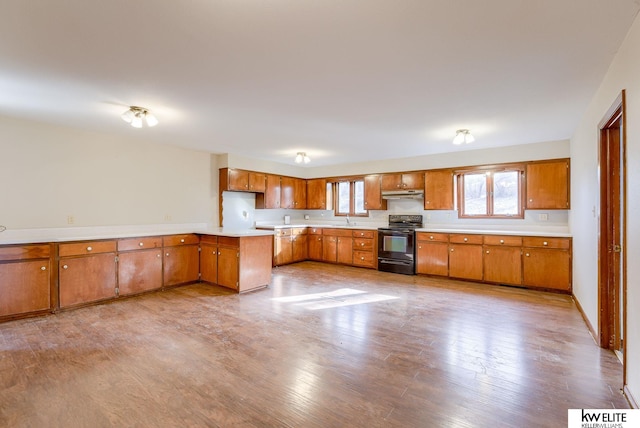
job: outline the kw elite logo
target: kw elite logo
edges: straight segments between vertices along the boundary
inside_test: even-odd
[[[640,427],[640,410],[636,409],[569,409],[568,414],[568,427],[571,428],[577,427],[582,428],[634,428]]]

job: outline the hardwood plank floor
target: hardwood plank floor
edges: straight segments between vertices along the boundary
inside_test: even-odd
[[[566,426],[568,408],[624,408],[629,406],[621,392],[622,369],[615,355],[596,346],[569,296],[520,289],[395,274],[309,262],[275,268],[270,287],[240,296],[215,286],[197,284],[41,318],[26,319],[0,324],[0,426],[19,427],[67,426],[72,427],[163,427],[167,426],[260,427],[409,427]]]

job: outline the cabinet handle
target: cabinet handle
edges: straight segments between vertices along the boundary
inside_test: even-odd
[[[64,270],[68,269],[68,265],[63,265],[63,269],[66,269]]]
[[[88,246],[87,249],[87,251],[92,251],[92,247],[90,246]]]
[[[46,269],[45,265],[44,267],[43,265],[41,268],[42,271],[45,271]]]
[[[526,253],[525,256],[528,257],[531,255],[528,253]]]
[[[543,246],[547,246],[548,244],[547,240],[546,242],[545,240],[543,243]]]
[[[181,239],[180,242],[183,243],[186,241],[183,239]]]
[[[500,244],[504,244],[504,240],[501,239],[500,242]]]
[[[143,247],[144,245],[143,241],[142,243],[141,241],[139,244],[140,247]]]

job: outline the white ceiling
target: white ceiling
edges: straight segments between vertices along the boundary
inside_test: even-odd
[[[217,153],[230,153],[291,164],[296,151],[305,151],[313,158],[312,166],[416,156],[449,151],[505,146],[565,139],[570,137],[640,8],[637,0],[107,0],[1,0],[0,5],[0,115],[30,119],[88,130],[136,137]],[[150,108],[161,122],[154,129],[133,129],[118,117],[130,104]],[[450,144],[457,128],[470,128],[477,141],[470,146],[457,148]]]

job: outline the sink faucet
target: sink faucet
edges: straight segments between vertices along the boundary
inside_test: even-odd
[[[346,216],[346,221],[347,225],[350,225],[350,219],[348,213]]]

